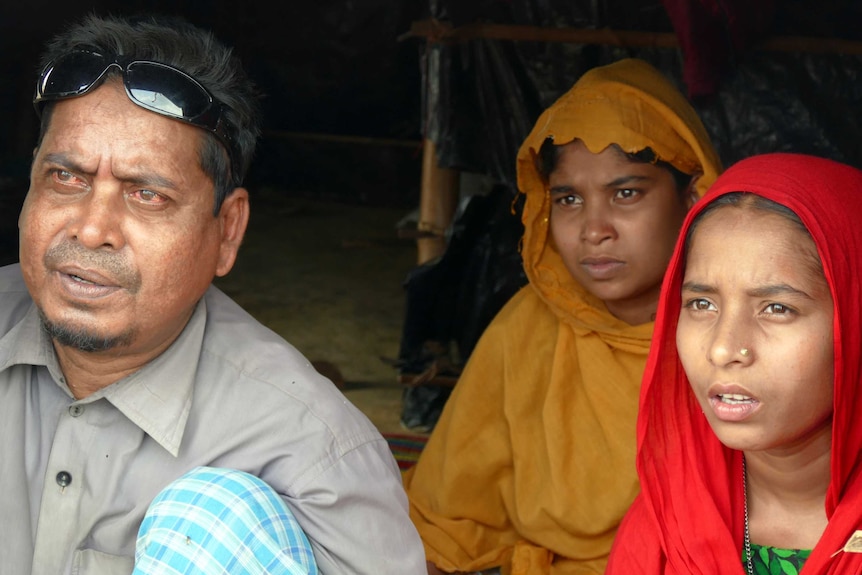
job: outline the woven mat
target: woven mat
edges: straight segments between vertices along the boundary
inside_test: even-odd
[[[390,433],[384,435],[397,462],[400,470],[404,472],[415,464],[419,456],[427,441],[428,437],[424,435]]]

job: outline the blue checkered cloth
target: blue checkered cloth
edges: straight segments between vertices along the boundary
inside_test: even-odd
[[[139,529],[133,575],[268,575],[317,575],[317,569],[309,542],[292,514],[275,491],[257,477],[235,470],[205,467],[198,467],[168,485],[152,502]]]

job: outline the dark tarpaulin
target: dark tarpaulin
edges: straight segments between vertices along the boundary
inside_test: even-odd
[[[427,107],[424,114],[437,120],[427,122],[427,135],[436,143],[441,165],[490,175],[513,186],[516,151],[538,115],[577,80],[587,69],[632,56],[649,61],[673,80],[683,93],[690,93],[683,79],[684,56],[679,48],[646,48],[485,39],[475,39],[453,44],[427,42],[426,57],[441,60],[436,78],[424,70],[425,90],[436,91],[434,107]],[[852,54],[759,50],[751,39],[741,54],[729,50],[716,93],[693,100],[726,166],[751,154],[778,151],[794,151],[824,156],[862,167],[862,145],[857,144],[862,106],[862,55]],[[668,32],[674,31],[662,2],[580,2],[512,0],[508,2],[460,2],[432,1],[432,17],[453,22],[454,27],[472,22],[461,18],[483,21],[494,15],[496,23],[551,27],[602,28],[637,31]],[[790,1],[768,22],[771,35],[808,36],[813,29],[823,36],[823,47],[830,38],[820,21],[836,22],[859,21],[862,9],[851,3],[824,2],[824,11],[790,10]],[[861,32],[840,30],[843,39],[854,41]]]
[[[435,143],[441,166],[488,175],[516,197],[515,162],[518,148],[542,110],[564,93],[587,69],[634,56],[651,62],[692,99],[725,166],[752,154],[780,151],[815,154],[862,167],[862,146],[857,142],[862,120],[862,55],[824,50],[830,39],[857,40],[860,32],[852,27],[862,12],[853,2],[784,2],[773,11],[771,2],[754,2],[748,11],[740,0],[672,0],[646,2],[614,0],[515,0],[505,1],[430,0],[428,17],[450,23],[453,28],[481,22],[555,28],[562,27],[676,33],[681,47],[639,47],[477,38],[455,42],[426,40],[423,61],[423,133]],[[477,219],[454,223],[462,229],[449,248],[462,254],[427,265],[450,269],[408,277],[408,310],[415,302],[410,290],[425,294],[425,309],[432,308],[437,331],[424,330],[430,316],[408,311],[401,351],[402,373],[416,373],[429,364],[428,341],[449,360],[451,343],[463,364],[481,332],[505,300],[526,282],[517,252],[517,239],[522,231],[516,213],[504,226]],[[427,386],[405,389],[402,422],[408,429],[432,428],[451,388]],[[772,37],[813,37],[822,39],[797,50],[760,49],[759,41]],[[478,290],[464,263],[466,249],[483,262],[483,289]],[[428,300],[421,278],[446,276],[447,285]],[[698,33],[719,45],[697,45]],[[693,59],[700,63],[700,69],[690,67]],[[465,225],[481,229],[464,230]]]

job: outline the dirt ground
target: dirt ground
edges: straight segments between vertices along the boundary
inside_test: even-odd
[[[403,281],[417,259],[416,241],[398,238],[396,224],[406,215],[402,209],[361,206],[285,197],[274,191],[254,191],[250,225],[236,265],[229,275],[215,283],[259,320],[293,344],[327,376],[341,386],[347,398],[355,404],[384,432],[400,432],[401,387],[396,380],[398,371],[381,358],[397,358],[405,303]]]

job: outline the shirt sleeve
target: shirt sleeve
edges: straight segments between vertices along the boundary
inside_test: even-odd
[[[297,487],[295,497],[285,498],[311,543],[320,574],[360,574],[377,575],[413,573],[422,574],[426,572],[424,551],[418,534],[409,517],[406,496],[403,489],[400,472],[385,438],[363,441],[334,458],[332,463]]]

